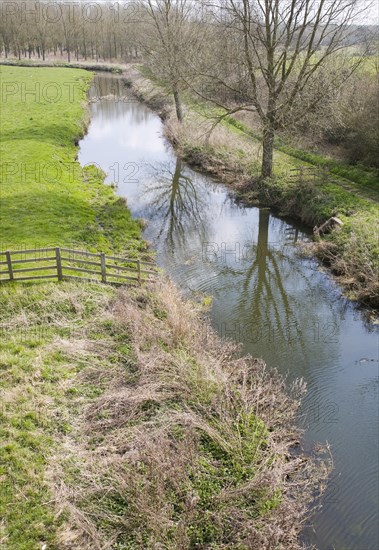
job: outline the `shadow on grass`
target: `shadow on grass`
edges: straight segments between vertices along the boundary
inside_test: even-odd
[[[55,145],[66,146],[71,143],[73,145],[77,143],[83,133],[83,128],[82,130],[78,124],[77,127],[76,138],[72,139],[75,132],[72,125],[59,124],[43,125],[39,124],[26,126],[13,130],[3,131],[1,132],[0,143],[19,140],[24,141],[28,140],[49,143]]]

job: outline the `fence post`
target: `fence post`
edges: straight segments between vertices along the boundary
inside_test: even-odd
[[[141,282],[141,263],[139,259],[138,259],[137,263],[138,273],[138,283],[141,287],[142,280]]]
[[[106,277],[106,257],[104,253],[102,253],[100,254],[101,262],[101,270],[102,282],[105,283],[107,282]]]
[[[56,250],[56,255],[57,271],[58,281],[62,281],[63,279],[62,269],[61,252],[59,247],[57,247]]]
[[[10,280],[14,280],[14,277],[12,264],[11,259],[11,255],[10,251],[6,251],[6,257],[8,270],[9,274],[9,278]]]

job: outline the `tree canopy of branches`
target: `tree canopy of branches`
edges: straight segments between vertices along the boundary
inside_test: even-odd
[[[140,0],[138,5],[141,7],[146,30],[141,45],[152,70],[156,77],[171,91],[175,101],[177,118],[180,122],[184,119],[180,97],[180,92],[185,85],[186,70],[189,66],[188,56],[193,56],[199,52],[204,43],[203,25],[201,25],[201,20],[198,16],[201,11],[201,0],[197,2],[190,0]]]
[[[132,1],[122,2],[86,2],[58,0],[51,2],[47,0],[29,1],[13,0],[0,3],[0,51],[6,57],[13,55],[19,58],[36,56],[45,60],[46,54],[66,56],[67,61],[89,58],[106,60],[121,59],[125,61],[139,57],[137,37],[142,33],[136,22],[140,20],[136,3]]]

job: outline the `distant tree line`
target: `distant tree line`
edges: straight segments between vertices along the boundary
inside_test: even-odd
[[[100,1],[86,2],[60,0],[54,1],[43,0],[39,1],[2,1],[0,8],[0,50],[3,57],[15,56],[19,59],[37,57],[44,60],[48,57],[65,57],[67,61],[92,59],[101,60],[128,60],[140,57],[138,34],[141,28],[136,24],[137,8],[135,2],[104,2]]]

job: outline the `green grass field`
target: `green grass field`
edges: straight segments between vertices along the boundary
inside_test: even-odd
[[[85,95],[92,74],[86,71],[71,69],[8,67],[1,66],[0,73],[2,88],[1,127],[0,140],[1,172],[0,249],[32,248],[73,244],[96,251],[122,250],[125,245],[139,245],[140,229],[121,199],[117,198],[110,187],[103,185],[103,174],[89,167],[84,173],[76,160],[77,148],[76,144],[85,131],[88,115],[85,105]]]
[[[98,251],[122,251],[124,247],[141,248],[140,227],[125,205],[103,181],[103,174],[90,167],[83,173],[76,159],[78,140],[84,133],[88,119],[85,97],[92,76],[89,72],[71,69],[0,67],[2,99],[0,144],[1,172],[0,199],[0,251],[73,244],[83,249]],[[116,292],[108,287],[82,284],[79,290],[74,285],[38,284],[28,285],[7,283],[0,286],[0,481],[0,547],[18,550],[40,549],[44,542],[52,549],[56,530],[63,519],[52,509],[50,489],[46,481],[46,470],[49,457],[55,452],[57,440],[70,429],[68,409],[70,394],[66,392],[66,384],[84,368],[81,361],[66,362],[58,344],[54,352],[49,347],[54,341],[73,337],[73,332],[82,330],[84,323]],[[97,390],[90,385],[88,392],[96,394]],[[26,91],[37,91],[37,96]]]

